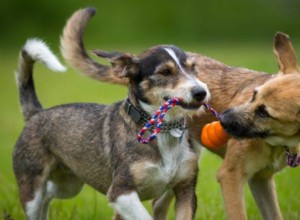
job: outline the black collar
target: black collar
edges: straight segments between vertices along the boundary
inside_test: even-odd
[[[127,114],[131,117],[133,121],[139,124],[144,125],[151,119],[151,116],[150,116],[144,111],[140,108],[136,107],[131,103],[129,99],[126,99],[125,104],[125,110]],[[182,118],[178,120],[173,122],[164,122],[162,123],[160,132],[167,133],[165,132],[169,132],[172,129],[178,129],[182,130],[186,129],[186,123],[184,118]],[[150,130],[151,130],[155,129],[156,125],[156,122],[155,124],[151,126]]]

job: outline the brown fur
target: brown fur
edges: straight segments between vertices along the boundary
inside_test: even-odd
[[[287,35],[276,33],[274,44],[274,49],[277,56],[280,69],[279,74],[260,86],[256,88],[252,98],[244,104],[225,111],[220,119],[223,126],[230,134],[239,138],[256,138],[253,140],[247,140],[235,141],[229,144],[225,160],[218,174],[221,184],[229,216],[235,218],[242,217],[242,213],[237,213],[232,210],[237,201],[241,202],[243,200],[234,197],[234,193],[230,192],[231,188],[239,183],[240,188],[248,180],[252,192],[260,209],[264,219],[280,219],[282,218],[276,196],[275,183],[272,176],[286,166],[285,155],[286,157],[285,147],[289,147],[292,152],[300,154],[300,149],[299,143],[300,137],[300,122],[299,118],[300,104],[300,73],[295,54],[292,46]],[[231,158],[242,158],[242,160],[235,161]],[[230,149],[230,145],[235,146]]]
[[[285,151],[283,146],[274,147],[270,145],[263,139],[243,139],[243,140],[231,138],[226,147],[214,152],[225,159],[218,173],[217,178],[221,185],[228,218],[237,220],[246,219],[246,214],[243,196],[244,192],[244,185],[248,182],[254,197],[264,219],[282,219],[278,203],[273,175],[285,166]],[[243,68],[231,67],[200,54],[187,53],[194,58],[196,64],[193,68],[198,72],[198,78],[207,84],[211,94],[211,99],[210,103],[216,110],[220,112],[251,100],[255,89],[269,80],[273,77],[272,75]],[[83,74],[98,80],[113,83],[128,84],[126,80],[121,82],[112,77],[109,68],[102,72],[103,68],[96,71],[85,71],[83,66],[88,65],[84,60],[80,60],[80,55],[84,50],[82,39],[82,34],[85,27],[78,25],[78,21],[84,20],[87,22],[84,17],[78,16],[74,20],[70,20],[65,28],[61,41],[64,56],[69,61],[70,65],[82,71]],[[280,69],[279,73],[297,73],[299,72],[294,51],[288,37],[289,36],[279,33],[275,35],[274,50],[277,57]],[[169,192],[162,197],[155,200],[153,204],[154,210],[154,216],[158,216],[157,219],[165,219],[167,210],[173,194]],[[202,128],[206,123],[216,120],[208,111],[206,116],[194,116],[191,130],[195,139],[201,142],[199,138]],[[295,100],[295,93],[292,88],[289,97],[285,106],[291,107],[293,111],[298,104],[292,104]],[[284,89],[282,100],[287,98],[286,90],[290,87],[289,83],[283,83],[281,88]],[[298,128],[298,124],[293,123],[287,124],[279,121],[278,126],[283,125],[285,128],[289,126]],[[288,112],[284,113],[285,109],[277,111],[281,114],[286,114],[281,118],[290,117]],[[71,31],[72,27],[80,28],[80,34]],[[270,101],[279,108],[282,102],[278,102]],[[260,123],[260,126],[274,126],[274,125],[266,123]],[[80,53],[75,52],[71,49],[80,47]],[[290,150],[298,152],[297,147]],[[299,121],[297,117],[293,116],[292,119]],[[292,78],[299,78],[295,74]],[[282,82],[276,82],[279,86]],[[65,37],[72,34],[72,37]]]
[[[87,55],[86,51],[82,49],[83,42],[82,41],[84,30],[86,26],[88,21],[95,13],[95,9],[89,9],[89,14],[84,11],[78,11],[78,16],[74,17],[73,18],[72,22],[68,22],[64,31],[63,36],[64,36],[61,40],[61,50],[66,60],[76,69],[83,73],[86,73],[88,76],[97,80],[101,80],[110,81],[111,83],[122,84],[128,84],[128,78],[119,78],[114,75],[110,68],[100,65],[94,61]],[[107,73],[108,70],[110,74],[101,74],[103,73]],[[74,26],[75,22],[78,25]],[[79,38],[78,33],[80,36]],[[77,40],[80,39],[80,41]]]

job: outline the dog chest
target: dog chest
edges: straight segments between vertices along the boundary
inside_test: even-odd
[[[159,195],[169,188],[171,188],[179,182],[187,179],[194,175],[197,164],[197,155],[191,150],[188,142],[186,138],[184,138],[181,140],[172,137],[171,141],[168,136],[160,135],[158,138],[158,142],[160,154],[160,159],[155,161],[150,159],[135,162],[131,168],[131,173],[132,171],[134,178],[136,186],[137,185],[140,197],[144,199],[152,198]]]

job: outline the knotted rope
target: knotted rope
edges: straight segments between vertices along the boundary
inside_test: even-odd
[[[182,99],[177,97],[173,97],[175,98],[171,98],[167,101],[159,108],[148,122],[140,131],[137,135],[137,139],[140,143],[145,144],[149,143],[150,142],[156,137],[158,133],[160,133],[162,121],[167,111],[171,109],[173,107],[179,104]],[[220,114],[209,105],[210,104],[204,103],[206,104],[202,104],[216,117],[217,117],[218,119]],[[157,122],[156,126],[153,132],[147,138],[143,139],[142,137],[145,132],[151,128],[155,123],[156,122]]]
[[[159,108],[148,122],[140,131],[137,135],[137,138],[140,143],[145,144],[146,144],[153,140],[161,130],[161,125],[163,121],[163,119],[167,111],[173,107],[179,104],[179,103],[181,99],[176,97],[172,98],[171,98],[167,101]],[[155,122],[157,122],[156,127],[149,137],[143,139],[142,136]]]

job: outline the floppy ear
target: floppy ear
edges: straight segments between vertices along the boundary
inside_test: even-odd
[[[93,50],[92,52],[98,56],[101,57],[109,59],[110,62],[112,66],[112,68],[114,75],[120,78],[126,77],[130,77],[129,78],[134,76],[138,73],[139,69],[138,63],[139,59],[133,55],[128,53],[112,52],[107,52],[99,50]]]
[[[277,57],[278,65],[279,63],[279,70],[280,72],[285,74],[294,73],[300,73],[299,68],[297,62],[297,60],[294,49],[290,41],[290,40],[289,36],[283,33],[279,32],[275,34],[274,41],[274,52]]]

